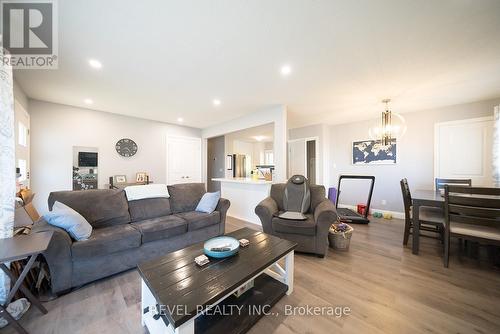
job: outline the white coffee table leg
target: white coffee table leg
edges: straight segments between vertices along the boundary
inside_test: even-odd
[[[293,291],[294,270],[294,251],[289,252],[285,257],[285,274],[286,272],[285,279],[285,283],[288,287],[287,295],[290,295]]]
[[[192,318],[192,319],[183,324],[179,327],[175,329],[175,334],[194,334],[194,318]]]
[[[147,293],[146,289],[148,289],[148,288],[145,283],[144,280],[141,279],[141,324],[144,328],[145,324],[145,319],[144,321],[145,316],[144,312],[145,308],[150,306],[151,305],[146,305],[147,301],[146,299],[147,299],[146,293]]]

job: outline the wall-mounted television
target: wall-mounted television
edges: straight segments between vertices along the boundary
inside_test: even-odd
[[[78,163],[79,167],[97,167],[98,165],[98,153],[96,152],[79,152],[78,155]]]

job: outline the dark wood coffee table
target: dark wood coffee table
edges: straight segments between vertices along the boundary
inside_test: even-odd
[[[281,298],[286,294],[291,294],[293,290],[293,271],[295,243],[247,228],[227,234],[237,239],[244,238],[250,240],[250,245],[241,249],[235,256],[223,259],[210,259],[210,263],[202,267],[197,266],[194,261],[195,256],[203,254],[203,243],[199,243],[148,262],[141,263],[138,267],[142,280],[142,324],[147,327],[150,333],[176,333],[180,334],[205,333],[245,333]],[[245,285],[253,283],[254,287],[237,297],[233,294]],[[283,269],[277,262],[284,258],[285,265]]]

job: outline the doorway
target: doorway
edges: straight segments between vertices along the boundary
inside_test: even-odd
[[[209,138],[207,141],[207,191],[212,192],[221,191],[221,186],[220,182],[216,181],[212,181],[213,178],[225,178],[225,136],[218,136],[220,137]]]
[[[317,161],[318,157],[318,138],[314,137],[312,138],[303,138],[288,141],[288,176],[289,178],[294,175],[305,175],[311,184],[318,184],[318,165]]]
[[[316,184],[316,151],[316,140],[309,140],[307,141],[306,142],[306,152],[307,164],[306,171],[308,180],[310,180],[310,184]]]

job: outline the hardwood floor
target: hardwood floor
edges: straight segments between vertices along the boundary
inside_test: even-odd
[[[326,258],[297,254],[295,258],[295,287],[292,295],[286,296],[272,309],[273,315],[264,317],[251,329],[250,334],[276,333],[500,333],[500,271],[487,262],[458,257],[457,245],[452,246],[450,268],[446,269],[442,265],[441,246],[437,240],[421,238],[420,255],[414,256],[411,252],[411,240],[407,248],[402,246],[403,222],[399,220],[374,219],[370,225],[356,225],[350,250],[345,253],[330,251]],[[22,325],[31,333],[147,333],[140,325],[140,278],[135,269],[91,284],[45,304],[50,313],[43,315],[33,308],[21,320]],[[333,306],[350,307],[351,314],[339,318],[331,315],[319,316],[284,316],[287,305],[296,306]],[[258,226],[229,218],[226,230],[231,231],[246,226],[253,228]],[[10,327],[1,331],[7,333],[15,333]]]

